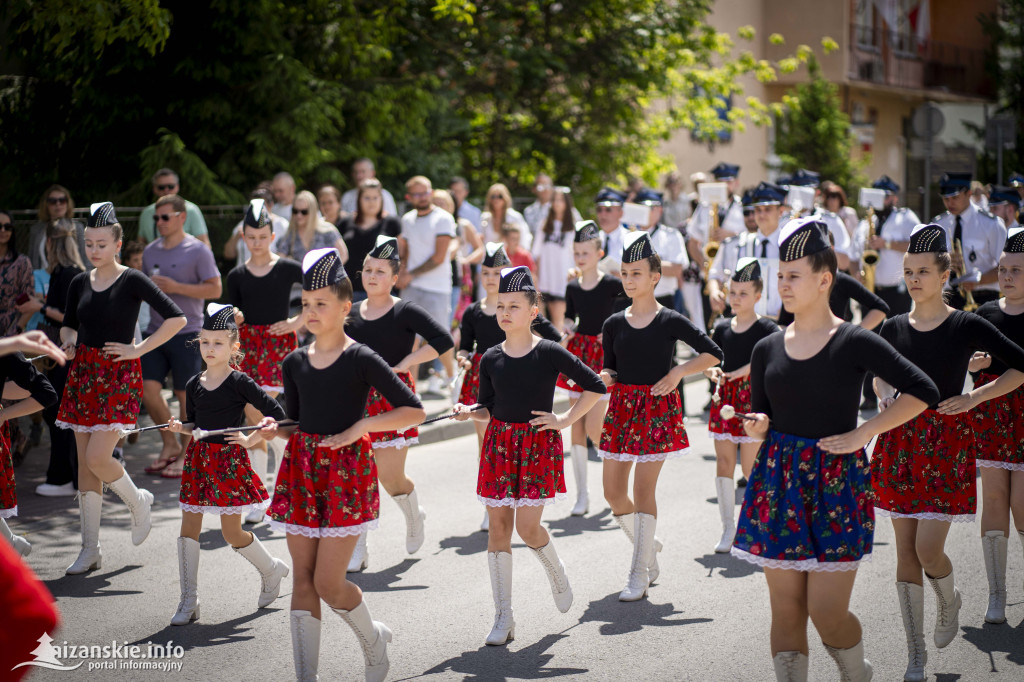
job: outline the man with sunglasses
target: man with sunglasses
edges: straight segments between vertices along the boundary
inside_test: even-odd
[[[184,232],[193,236],[205,244],[209,249],[210,245],[207,226],[204,217],[198,206],[190,201],[185,200],[185,219]],[[180,179],[176,172],[168,168],[163,168],[155,172],[152,178],[153,193],[159,199],[165,196],[178,195],[180,191]],[[139,217],[138,238],[145,243],[152,242],[157,236],[157,227],[154,223],[154,216],[156,205],[155,203],[144,208]]]

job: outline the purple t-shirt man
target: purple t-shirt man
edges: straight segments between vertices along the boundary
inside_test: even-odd
[[[207,280],[221,276],[210,248],[194,237],[186,234],[182,242],[173,248],[165,249],[162,237],[147,245],[143,253],[143,272],[150,277],[156,274],[171,278],[180,283],[189,284],[199,284]],[[179,294],[167,294],[181,308],[187,319],[187,324],[179,334],[196,334],[202,328],[204,300]],[[154,309],[151,313],[150,323],[144,334],[149,335],[156,331],[164,320]]]

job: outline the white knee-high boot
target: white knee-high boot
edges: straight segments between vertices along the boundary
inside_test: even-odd
[[[934,634],[934,642],[938,648],[943,648],[953,641],[959,630],[958,616],[962,601],[960,591],[955,586],[953,569],[949,574],[941,578],[934,578],[925,574],[927,579],[935,592],[937,601],[936,616],[936,626]]]
[[[773,658],[773,664],[777,682],[807,682],[808,678],[808,669],[809,661],[808,656],[797,651],[784,651],[776,654]]]
[[[0,517],[0,536],[6,539],[21,556],[26,557],[31,553],[32,545],[23,537],[14,535],[4,519]]]
[[[558,556],[549,535],[549,542],[541,548],[529,548],[538,559],[544,568],[549,581],[556,606],[560,612],[565,613],[571,606],[573,599],[573,593],[563,563]]]
[[[621,515],[612,515],[616,522],[624,532],[631,543],[634,543],[635,512]],[[649,580],[652,584],[656,581],[660,574],[660,569],[657,558],[657,553],[662,551],[663,547],[663,543],[656,536],[654,539],[654,547],[655,551],[652,556],[652,560],[649,566]]]
[[[1000,530],[986,532],[981,539],[989,589],[989,603],[985,618],[986,622],[998,624],[1006,622],[1005,612],[1007,596],[1006,586],[1007,538]]]
[[[415,487],[409,494],[392,496],[392,498],[400,508],[406,520],[406,543],[407,553],[413,554],[421,547],[425,539],[424,527],[425,511],[419,504]]]
[[[896,584],[901,613],[906,635],[908,651],[908,663],[903,682],[923,682],[926,678],[924,671],[927,660],[927,649],[925,641],[923,626],[923,586],[907,582],[897,582]]]
[[[315,682],[319,679],[317,671],[320,643],[321,621],[313,616],[309,610],[291,610],[290,619],[293,650],[293,660],[296,673],[296,677],[299,682]]]
[[[347,572],[361,572],[368,567],[368,556],[367,541],[368,531],[364,531],[360,535],[352,554],[349,564],[347,568]]]
[[[571,457],[573,469],[577,490],[577,499],[575,505],[571,511],[571,516],[583,516],[587,514],[589,510],[589,493],[587,483],[587,449],[585,445],[573,445],[571,449]]]
[[[868,682],[872,679],[873,671],[869,661],[864,658],[863,640],[852,647],[845,649],[840,649],[825,645],[826,650],[835,661],[839,669],[841,682]]]
[[[512,554],[505,552],[488,552],[488,561],[495,611],[494,624],[485,641],[487,645],[497,646],[506,644],[515,639],[515,624],[513,614],[511,598],[512,588]]]
[[[715,481],[719,508],[723,531],[721,538],[715,549],[716,553],[729,553],[737,532],[734,518],[735,496],[735,481],[730,477],[716,477]]]
[[[74,575],[83,574],[91,570],[101,568],[102,560],[102,555],[99,542],[99,531],[103,499],[100,493],[92,491],[79,492],[78,498],[79,502],[82,543],[80,553],[74,563],[66,569],[66,575]]]
[[[273,557],[253,533],[251,543],[244,547],[232,547],[232,549],[242,556],[257,569],[261,577],[261,591],[258,600],[258,608],[263,608],[269,605],[279,596],[281,580],[289,574],[290,570],[288,565],[282,560]]]
[[[181,595],[177,610],[171,620],[171,624],[177,626],[185,625],[200,618],[200,603],[198,597],[198,568],[200,553],[200,543],[193,539],[185,537],[179,537],[177,541],[180,587]]]
[[[250,448],[246,450],[249,456],[251,466],[253,470],[257,475],[262,483],[267,487],[268,455],[269,442],[264,441],[264,448]],[[243,520],[246,523],[258,523],[264,520],[266,512],[262,509],[254,509],[246,514]]]
[[[654,536],[656,524],[656,518],[651,515],[640,513],[635,513],[634,538],[633,556],[627,585],[619,595],[619,601],[636,601],[642,599],[646,594],[651,581],[649,571],[649,567],[655,553],[654,544]]]
[[[131,532],[133,545],[140,545],[148,536],[152,526],[151,513],[151,508],[154,498],[150,491],[137,488],[128,473],[124,471],[123,475],[118,479],[106,485],[126,504],[131,514]]]
[[[349,611],[332,608],[350,627],[356,635],[363,653],[365,665],[365,681],[370,682],[384,682],[389,669],[389,662],[387,654],[387,644],[392,641],[392,634],[389,628],[381,622],[373,621],[364,600],[355,608]]]

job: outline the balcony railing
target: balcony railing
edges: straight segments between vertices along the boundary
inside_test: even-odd
[[[914,35],[892,32],[887,29],[860,25],[851,25],[850,48],[850,79],[907,89],[924,89],[964,96],[991,99],[995,98],[995,86],[985,69],[985,50],[935,41],[920,42]]]

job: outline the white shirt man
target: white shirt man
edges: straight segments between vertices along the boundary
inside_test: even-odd
[[[602,232],[605,256],[599,263],[599,270],[615,277],[620,277],[621,263],[621,257],[626,231],[621,224],[625,195],[610,188],[604,188],[598,194],[596,200],[596,221]]]
[[[635,198],[637,203],[649,206],[651,210],[650,221],[646,228],[653,248],[662,260],[662,276],[655,288],[655,297],[665,302],[672,299],[679,287],[679,279],[684,268],[690,264],[682,236],[678,229],[661,224],[663,194],[645,188],[639,192]]]
[[[374,164],[369,158],[362,158],[353,163],[352,170],[353,188],[346,191],[341,198],[341,213],[353,215],[357,211],[358,187],[364,180],[376,177]],[[382,188],[383,209],[387,215],[397,216],[397,208],[393,195],[386,189]]]
[[[987,300],[998,298],[998,285],[997,270],[999,258],[1005,244],[1007,231],[1001,220],[990,213],[978,209],[970,200],[969,187],[970,173],[946,173],[940,183],[940,189],[947,211],[932,220],[946,230],[947,241],[954,259],[954,270],[959,270],[953,242],[959,236],[961,240],[964,274],[981,273],[982,279],[979,283],[969,288],[976,292],[990,292],[983,297]]]
[[[293,177],[288,172],[280,172],[275,175],[272,181],[271,190],[273,194],[274,202],[273,214],[279,216],[286,221],[290,221],[292,213],[292,206],[296,192],[296,184]]]

